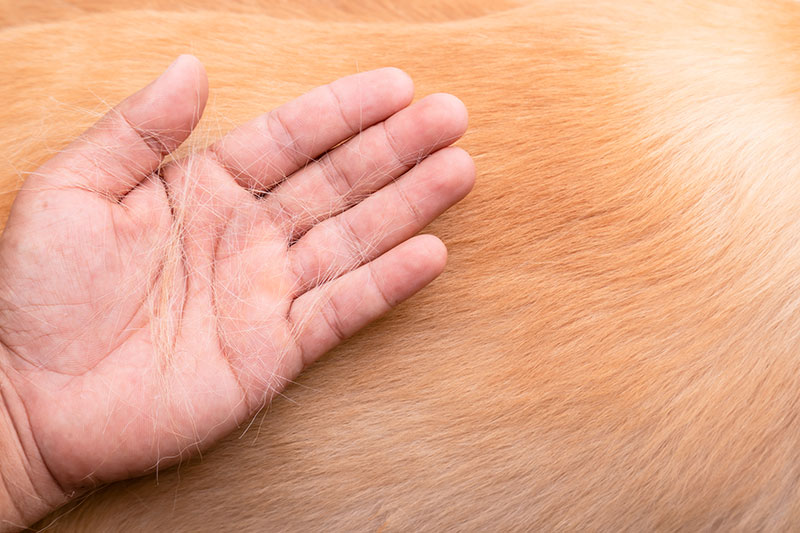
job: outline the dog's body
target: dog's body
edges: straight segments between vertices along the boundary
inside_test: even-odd
[[[788,529],[800,523],[800,273],[800,38],[800,6],[792,2],[593,2],[542,2],[495,13],[468,3],[409,2],[404,11],[381,3],[362,15],[347,2],[338,4],[340,24],[314,6],[244,3],[234,12],[101,12],[44,24],[7,22],[0,36],[0,73],[6,98],[0,112],[0,170],[10,190],[33,168],[182,51],[195,53],[207,66],[212,92],[204,130],[193,142],[202,145],[239,122],[317,85],[354,71],[386,65],[402,67],[416,80],[418,95],[444,90],[460,96],[471,112],[471,128],[461,144],[474,156],[480,174],[473,194],[429,228],[448,244],[451,260],[443,277],[414,299],[316,364],[267,413],[192,464],[102,490],[68,513],[50,516],[55,530],[453,530]]]

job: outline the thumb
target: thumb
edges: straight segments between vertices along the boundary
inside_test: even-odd
[[[22,189],[79,188],[91,191],[117,201],[159,167],[164,156],[178,147],[189,135],[199,121],[207,100],[208,84],[204,68],[198,59],[190,55],[181,55],[157,79],[119,104],[65,149],[46,163],[28,179]]]

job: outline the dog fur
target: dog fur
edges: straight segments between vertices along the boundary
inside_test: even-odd
[[[392,64],[414,77],[418,95],[444,90],[462,98],[470,112],[471,127],[461,143],[477,161],[478,179],[473,194],[429,227],[450,249],[449,268],[432,286],[318,362],[247,428],[243,427],[204,457],[147,477],[107,487],[38,524],[56,531],[136,530],[416,531],[615,530],[793,530],[800,524],[800,36],[800,5],[789,0],[611,1],[494,2],[492,13],[483,2],[379,2],[361,9],[361,2],[238,2],[227,12],[214,12],[212,1],[150,2],[147,10],[118,12],[124,2],[55,4],[47,10],[8,9],[1,35],[0,175],[5,180],[4,217],[21,180],[115,103],[145,83],[180,52],[194,52],[207,66],[212,93],[205,119],[188,146],[202,146],[237,124],[311,88],[352,72]]]

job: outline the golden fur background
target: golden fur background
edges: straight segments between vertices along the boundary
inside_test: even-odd
[[[237,2],[220,13],[206,0],[142,4],[146,9],[122,12],[123,2],[16,3],[6,0],[0,20],[0,176],[4,181],[3,214],[23,177],[121,99],[159,73],[178,53],[193,52],[207,65],[211,88],[209,108],[188,146],[202,146],[237,124],[313,87],[349,73],[389,65],[405,69],[416,81],[417,96],[445,90],[459,96],[470,110],[471,126],[461,145],[475,157],[479,176],[473,193],[430,227],[450,249],[449,268],[431,287],[315,364],[248,428],[242,428],[202,458],[156,475],[103,488],[70,510],[61,510],[38,525],[55,531],[140,530],[410,531],[493,530],[792,530],[800,523],[800,84],[800,5],[787,0],[673,2],[492,2],[385,2]]]

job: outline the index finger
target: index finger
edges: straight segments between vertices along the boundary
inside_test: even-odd
[[[413,83],[408,75],[396,68],[384,68],[344,77],[327,85],[316,88],[300,97],[235,129],[209,148],[218,160],[242,187],[255,191],[265,191],[329,149],[366,128],[385,119],[409,105],[413,97]]]

